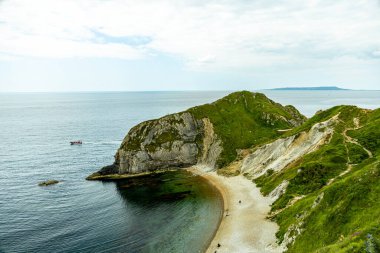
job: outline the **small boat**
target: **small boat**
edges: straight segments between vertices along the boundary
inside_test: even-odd
[[[80,140],[76,141],[71,141],[70,144],[73,145],[81,145],[82,143],[82,141]]]

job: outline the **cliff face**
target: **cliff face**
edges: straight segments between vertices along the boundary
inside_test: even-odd
[[[334,131],[334,124],[336,124],[339,116],[337,115],[325,121],[317,123],[311,127],[310,131],[303,131],[294,135],[292,135],[286,138],[280,138],[270,143],[260,147],[255,151],[244,159],[242,164],[241,171],[243,173],[247,173],[251,178],[256,178],[265,174],[269,170],[272,172],[279,172],[290,164],[296,161],[306,155],[316,150],[324,144],[328,143]]]
[[[124,140],[116,154],[116,162],[119,174],[128,173],[136,173],[176,167],[187,167],[199,163],[214,167],[216,160],[222,149],[220,140],[213,131],[213,125],[207,118],[201,119],[197,119],[188,111],[183,113],[175,114],[164,117],[157,120],[148,121],[138,125],[131,130]]]
[[[143,122],[132,128],[123,141],[115,156],[115,163],[100,170],[97,175],[136,173],[172,168],[182,168],[197,164],[216,169],[227,164],[236,158],[238,149],[247,148],[255,144],[261,143],[283,134],[279,130],[292,128],[299,125],[306,120],[293,106],[283,106],[272,101],[262,94],[243,91],[231,94],[213,103],[195,107],[183,112],[170,115],[154,120]]]

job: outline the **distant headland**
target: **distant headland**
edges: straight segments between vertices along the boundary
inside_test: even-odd
[[[269,89],[272,90],[307,90],[312,91],[317,90],[315,91],[322,90],[348,90],[350,89],[346,89],[335,86],[319,86],[317,87],[284,87]]]

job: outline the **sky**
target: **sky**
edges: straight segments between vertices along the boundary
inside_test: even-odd
[[[253,90],[280,87],[321,86],[335,86],[354,89],[380,89],[380,0],[198,0],[7,0],[0,0],[0,92],[17,91],[128,91],[161,90]]]

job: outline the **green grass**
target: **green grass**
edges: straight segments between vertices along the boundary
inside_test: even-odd
[[[304,131],[308,131],[314,124],[325,121],[329,119],[334,116],[339,114],[339,118],[345,123],[345,127],[353,127],[354,125],[352,120],[354,116],[359,118],[361,122],[368,119],[362,109],[355,106],[341,105],[340,106],[336,106],[326,110],[316,113],[312,118],[308,119],[305,123],[298,127],[293,129],[286,133],[286,136],[290,136],[298,133]]]
[[[347,132],[348,135],[358,140],[360,144],[372,152],[375,153],[379,154],[380,152],[380,109],[378,109],[374,111],[369,115],[368,123],[363,127],[357,130],[352,130]]]
[[[276,130],[293,128],[293,125],[289,122],[297,122],[302,123],[306,118],[302,115],[292,106],[283,106],[267,98],[264,94],[245,91],[233,93],[212,103],[194,107],[184,111],[191,113],[195,119],[200,120],[207,117],[213,125],[215,133],[222,141],[223,150],[217,162],[217,167],[221,168],[227,165],[237,158],[237,149],[243,149],[247,148],[270,141],[282,135],[283,134]],[[132,151],[138,151],[147,134],[158,122],[157,120],[150,120],[141,123],[131,129],[125,140],[121,145],[121,149]],[[172,114],[164,117],[169,123],[173,122],[173,128],[154,138],[151,144],[146,146],[149,151],[153,151],[158,147],[165,143],[170,143],[180,138],[174,127],[176,123],[180,123]],[[202,145],[203,135],[198,133],[195,140],[199,147]]]
[[[294,127],[288,122],[293,119],[301,122],[305,119],[294,107],[290,106],[285,107],[272,101],[262,94],[244,91],[233,93],[213,103],[195,107],[187,110],[197,118],[201,119],[206,117],[210,119],[214,127],[214,131],[223,142],[223,151],[217,163],[219,168],[227,165],[235,159],[237,155],[236,150],[247,148],[275,139],[281,135],[277,130],[284,129],[288,129]]]
[[[131,128],[125,139],[121,145],[120,149],[135,151],[139,150],[144,136],[145,138],[145,132],[149,129],[154,125],[154,121],[153,120],[149,120],[141,123]],[[135,137],[130,136],[131,133],[136,133]]]
[[[361,147],[355,144],[349,143],[347,143],[348,151],[350,159],[350,161],[352,164],[356,164],[360,163],[366,159],[370,158],[366,151]]]
[[[304,230],[297,238],[295,243],[289,246],[288,252],[313,252],[318,250],[318,252],[365,252],[365,243],[367,234],[371,234],[377,241],[380,237],[380,203],[378,199],[380,195],[380,169],[378,163],[374,163],[367,165],[354,173],[321,190],[305,199],[300,200],[297,204],[290,208],[286,209],[277,216],[276,220],[281,227],[279,236],[285,233],[287,227],[291,224],[296,222],[297,214],[304,212],[308,213],[302,226]],[[313,198],[323,191],[325,196],[317,207],[313,209],[311,207]]]
[[[264,194],[268,194],[284,180],[288,180],[289,184],[285,194],[280,197],[272,206],[272,211],[284,209],[272,218],[281,226],[276,236],[280,242],[284,239],[284,235],[289,230],[293,234],[297,234],[296,230],[290,229],[296,225],[302,231],[293,244],[288,245],[288,252],[379,252],[380,248],[380,167],[379,163],[380,159],[380,110],[370,112],[351,106],[339,106],[317,114],[303,125],[291,131],[293,135],[309,129],[316,123],[325,120],[339,113],[339,122],[334,127],[334,133],[330,143],[305,156],[281,172],[268,173],[254,180]],[[346,132],[350,136],[357,139],[359,143],[371,151],[376,156],[370,159],[367,153],[360,145],[346,142],[343,133],[346,128],[354,128],[354,118],[359,118],[362,128]],[[347,169],[348,157],[353,167],[346,175],[338,176],[341,172]],[[300,195],[305,196],[291,206],[287,206],[293,198]],[[314,202],[323,192],[323,197],[318,205],[312,208]],[[331,185],[326,185],[331,178],[335,178]]]

